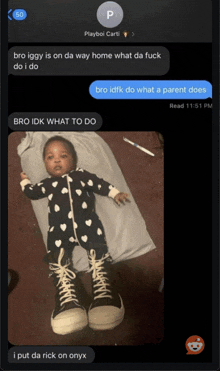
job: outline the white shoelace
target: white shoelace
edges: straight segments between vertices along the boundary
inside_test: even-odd
[[[94,249],[90,250],[89,261],[91,267],[88,272],[92,272],[92,278],[94,282],[98,282],[94,285],[94,289],[96,286],[97,288],[94,292],[94,300],[101,298],[108,298],[106,297],[112,298],[112,296],[108,293],[111,293],[111,290],[110,290],[106,287],[111,285],[107,282],[109,278],[105,277],[107,273],[101,270],[105,267],[103,265],[105,260],[109,257],[110,257],[110,254],[108,253],[98,260],[96,260],[96,253]]]
[[[60,285],[59,291],[60,296],[59,298],[61,306],[66,303],[72,301],[74,301],[78,306],[79,304],[78,299],[77,299],[74,287],[74,284],[70,281],[75,279],[76,275],[73,271],[67,268],[70,264],[70,263],[67,264],[62,266],[61,263],[62,259],[64,255],[64,249],[62,248],[61,247],[60,252],[58,259],[58,263],[49,263],[49,269],[52,271],[49,276],[53,275],[55,273],[59,280],[57,284],[58,287]]]

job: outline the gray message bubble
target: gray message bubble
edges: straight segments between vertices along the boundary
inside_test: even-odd
[[[11,348],[8,352],[8,361],[15,363],[90,363],[94,361],[95,357],[95,353],[93,349],[89,347],[85,346],[19,346],[21,347],[16,346]]]
[[[30,112],[17,112],[12,114],[8,118],[8,125],[12,130],[21,131],[52,131],[56,130],[63,131],[95,131],[101,128],[102,124],[102,117],[98,113],[66,112],[46,112],[36,112],[38,113]]]
[[[110,75],[130,75],[134,76],[153,75],[164,75],[169,71],[170,65],[170,54],[166,47],[158,46],[104,46],[100,47],[92,46],[79,46],[75,47],[67,46],[54,47],[50,46],[24,46],[20,47],[12,47],[9,51],[9,74],[18,75],[37,76],[48,75],[77,76]]]

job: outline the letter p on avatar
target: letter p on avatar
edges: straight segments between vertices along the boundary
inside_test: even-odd
[[[114,15],[114,12],[112,10],[108,10],[107,13],[107,19],[108,19]]]

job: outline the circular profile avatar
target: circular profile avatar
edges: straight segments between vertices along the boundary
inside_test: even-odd
[[[190,337],[189,337],[186,342],[186,348],[188,352],[186,353],[189,354],[197,354],[201,353],[204,349],[205,345],[204,340],[200,337],[195,335]]]

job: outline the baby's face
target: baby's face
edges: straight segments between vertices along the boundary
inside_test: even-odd
[[[68,173],[75,168],[75,165],[74,160],[70,151],[67,145],[65,147],[65,144],[60,141],[55,141],[50,143],[47,147],[45,152],[45,156],[44,160],[46,169],[49,174],[54,177],[60,177],[63,175]]]

